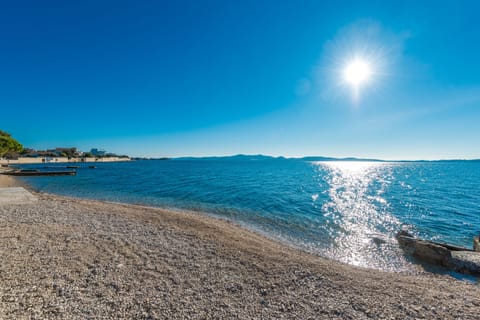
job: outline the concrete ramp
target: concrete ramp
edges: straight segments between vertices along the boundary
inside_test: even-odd
[[[10,187],[6,188],[0,188],[0,205],[5,204],[19,204],[30,203],[38,200],[36,197],[25,189],[21,187]]]

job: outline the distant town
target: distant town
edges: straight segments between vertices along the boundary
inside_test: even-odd
[[[130,158],[126,155],[119,155],[102,150],[97,148],[93,148],[86,152],[78,150],[76,147],[71,147],[67,148],[63,147],[58,147],[54,149],[40,150],[36,150],[28,148],[23,149],[20,153],[12,154],[8,154],[8,157],[11,159],[22,157],[29,157],[36,158],[40,157],[47,158],[52,158],[65,157],[70,159],[73,158],[103,158],[107,157]]]
[[[58,147],[54,149],[38,150],[29,148],[25,148],[19,152],[9,152],[0,157],[0,164],[11,164],[46,163],[79,162],[102,162],[125,161],[131,160],[129,156],[125,155],[119,155],[97,148],[93,148],[88,151],[81,151],[74,147]]]

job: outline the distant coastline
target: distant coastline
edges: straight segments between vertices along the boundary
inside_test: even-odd
[[[480,159],[448,159],[426,160],[388,160],[368,158],[345,157],[341,158],[321,156],[287,157],[282,156],[254,155],[236,154],[238,155],[226,156],[203,156],[197,157],[193,156],[179,157],[130,157],[126,156],[80,157],[19,157],[16,159],[12,159],[0,158],[0,165],[7,164],[31,164],[54,163],[75,163],[108,162],[119,162],[128,161],[151,160],[174,160],[181,161],[196,160],[203,161],[214,160],[237,161],[242,161],[249,160],[253,161],[272,160],[323,161],[338,161],[353,162],[357,161],[362,162],[446,162],[469,161],[480,161]]]
[[[130,157],[83,157],[79,158],[57,157],[20,157],[16,159],[6,159],[0,158],[0,165],[21,164],[29,164],[66,163],[80,163],[103,162],[116,162],[131,161]]]
[[[225,160],[229,161],[248,160],[289,160],[312,161],[338,161],[353,162],[357,161],[368,162],[443,162],[466,161],[480,161],[480,159],[442,159],[424,160],[420,159],[416,160],[407,160],[397,159],[390,160],[370,158],[348,157],[339,157],[317,156],[290,157],[280,156],[273,156],[260,154],[256,155],[238,154],[237,155],[217,156],[191,156],[167,158],[133,158],[131,159],[146,160],[216,160]]]

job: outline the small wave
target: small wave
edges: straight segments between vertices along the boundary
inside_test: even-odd
[[[480,232],[480,162],[432,163],[328,162],[280,161],[237,161],[233,163],[222,161],[137,161],[129,163],[99,164],[99,170],[79,170],[76,177],[41,178],[24,179],[37,190],[71,196],[182,209],[192,209],[229,219],[274,238],[309,251],[351,264],[387,270],[402,270],[410,268],[397,244],[394,235],[405,224],[418,236],[464,246],[471,246],[471,238]]]

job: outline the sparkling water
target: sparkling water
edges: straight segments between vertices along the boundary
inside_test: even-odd
[[[472,248],[472,237],[480,233],[480,161],[396,162],[327,161],[321,162],[287,159],[220,159],[198,160],[137,161],[117,163],[96,163],[96,169],[89,169],[85,163],[77,171],[77,176],[23,178],[38,191],[86,198],[198,211],[230,220],[275,239],[317,254],[358,266],[397,271],[412,268],[395,241],[395,234],[403,227],[420,237]]]

